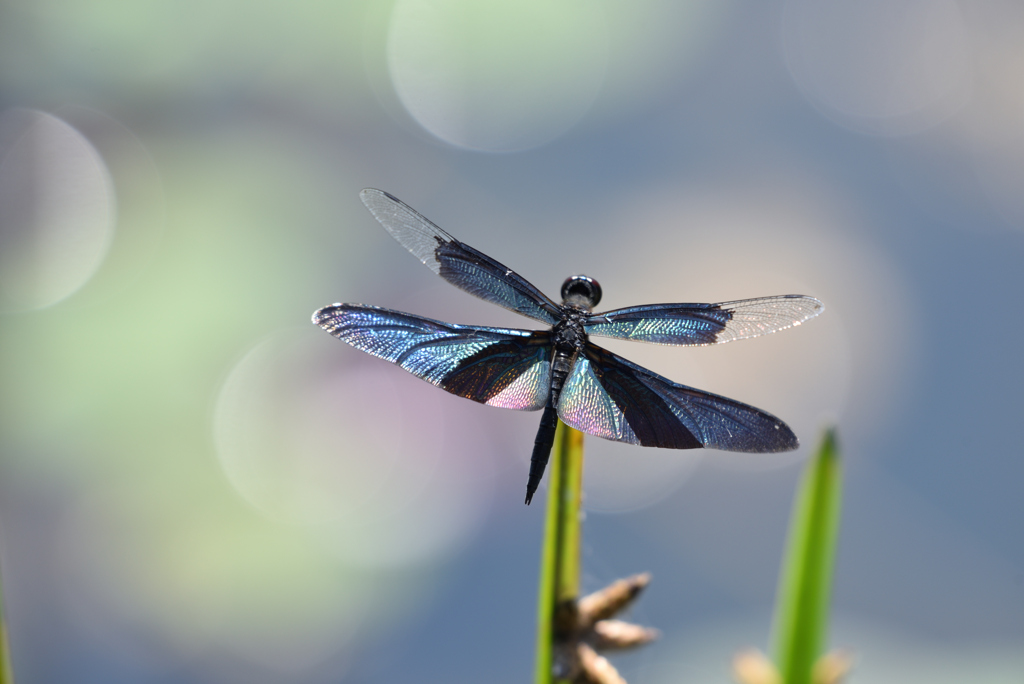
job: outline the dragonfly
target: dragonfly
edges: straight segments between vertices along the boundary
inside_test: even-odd
[[[472,295],[547,325],[544,331],[453,324],[371,305],[337,303],[315,311],[312,322],[355,348],[388,361],[450,393],[490,406],[527,411],[543,410],[531,457],[525,503],[529,505],[540,483],[550,455],[558,421],[592,436],[647,447],[679,449],[706,448],[737,452],[766,453],[794,450],[799,444],[796,435],[782,420],[767,412],[735,400],[676,383],[590,342],[591,335],[667,345],[704,346],[764,335],[797,326],[824,311],[823,303],[811,296],[783,295],[718,303],[654,304],[593,313],[603,294],[598,281],[585,275],[572,275],[562,284],[560,305],[505,265],[453,237],[393,195],[374,188],[359,193],[364,205],[388,233],[438,276]]]

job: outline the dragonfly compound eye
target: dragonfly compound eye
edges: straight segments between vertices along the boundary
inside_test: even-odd
[[[602,295],[601,287],[597,281],[584,275],[578,275],[567,278],[561,289],[562,298],[567,302],[577,301],[585,304],[588,308],[592,308],[600,302]]]

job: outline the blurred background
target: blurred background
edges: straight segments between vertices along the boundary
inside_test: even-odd
[[[848,470],[831,642],[857,652],[859,682],[1021,682],[1024,671],[1024,461],[1021,446],[1024,315],[1024,4],[1010,0],[795,0],[747,3],[712,0],[397,0],[389,2],[2,0],[0,17],[0,553],[13,662],[19,683],[524,682],[531,678],[543,502],[521,505],[538,414],[498,410],[456,398],[335,340],[309,322],[315,308],[341,301],[375,304],[459,323],[533,328],[533,322],[468,296],[430,274],[384,232],[357,200],[362,187],[384,188],[554,296],[567,275],[586,272],[604,285],[602,308],[802,293],[824,300],[826,313],[798,329],[715,348],[671,348],[610,342],[606,346],[679,382],[747,401],[787,420],[803,441],[800,452],[772,456],[660,451],[587,440],[586,589],[634,572],[651,571],[655,580],[631,618],[662,630],[662,642],[615,661],[631,683],[728,682],[728,658],[742,646],[768,647],[773,595],[798,468],[825,424],[838,423]]]

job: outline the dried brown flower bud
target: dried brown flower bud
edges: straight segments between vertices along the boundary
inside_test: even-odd
[[[618,580],[607,587],[582,598],[577,602],[579,625],[588,627],[599,621],[613,616],[625,608],[637,597],[641,590],[649,584],[651,577],[649,573],[643,573],[624,579]]]
[[[750,649],[737,653],[732,662],[733,678],[740,684],[781,684],[781,677],[775,665],[762,653],[755,649]]]
[[[817,684],[839,684],[851,670],[853,665],[853,657],[851,652],[843,650],[836,650],[824,655],[815,663],[812,673],[812,683]]]
[[[577,648],[584,681],[588,684],[627,684],[611,663],[585,643],[580,643]]]
[[[595,648],[600,651],[611,650],[622,650],[637,647],[655,640],[659,635],[657,630],[618,620],[606,620],[597,621],[593,628],[595,637],[594,642]]]

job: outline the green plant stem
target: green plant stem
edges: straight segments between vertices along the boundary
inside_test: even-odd
[[[2,592],[2,586],[0,586],[0,684],[13,684],[14,681],[10,661],[6,624]]]
[[[827,639],[831,579],[839,526],[842,482],[840,459],[834,430],[827,430],[817,452],[810,460],[805,468],[792,514],[786,552],[777,597],[774,630],[775,634],[776,662],[784,684],[810,684],[814,663],[822,655]]]
[[[552,684],[566,680],[556,680],[554,676],[554,646],[561,630],[558,624],[559,607],[576,600],[579,592],[582,484],[583,458],[583,434],[559,422],[549,465],[549,488],[541,566],[538,605],[538,637],[535,681],[539,684]]]

